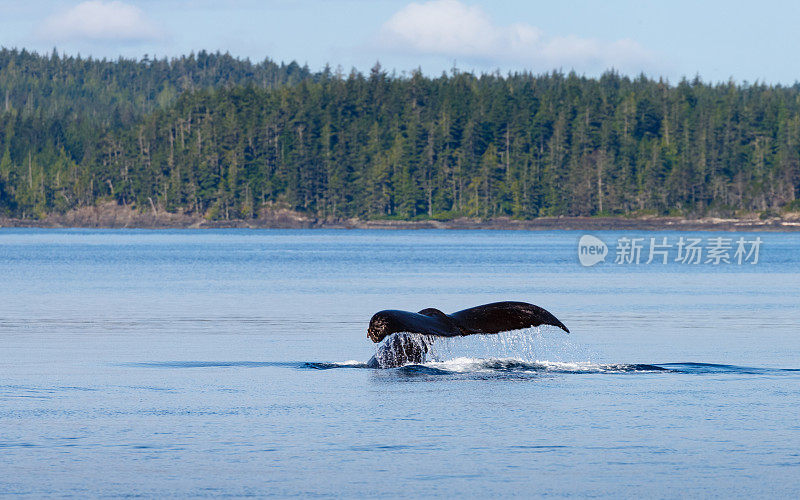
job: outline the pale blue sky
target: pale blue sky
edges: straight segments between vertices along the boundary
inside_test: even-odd
[[[156,55],[174,56],[201,49],[228,51],[236,56],[307,63],[316,71],[327,63],[366,70],[379,59],[385,68],[402,71],[420,67],[427,73],[437,73],[452,67],[479,71],[527,69],[537,73],[559,68],[595,76],[612,65],[628,75],[642,72],[671,79],[698,74],[706,81],[736,80],[791,84],[800,79],[800,2],[785,1],[740,2],[730,1],[650,1],[608,0],[604,1],[442,0],[408,2],[400,0],[50,0],[3,0],[0,4],[0,44],[4,46],[49,51],[54,47],[63,52],[101,57]]]

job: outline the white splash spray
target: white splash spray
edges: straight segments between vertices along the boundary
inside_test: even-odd
[[[449,338],[409,333],[397,333],[392,336],[401,336],[402,341],[409,342],[428,354],[425,357],[426,362],[440,363],[452,360],[473,360],[477,361],[500,360],[512,360],[525,363],[547,362],[562,363],[594,363],[599,356],[586,347],[571,341],[570,337],[560,330],[548,327],[534,327],[489,335],[475,335]],[[377,347],[375,357],[382,366],[396,366],[397,354],[388,346],[395,345],[390,337]]]

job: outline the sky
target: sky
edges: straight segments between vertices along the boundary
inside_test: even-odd
[[[800,80],[800,2],[768,0],[757,2],[705,0],[595,0],[555,1],[517,0],[183,0],[1,0],[0,5],[0,46],[96,57],[172,57],[203,50],[227,52],[256,61],[265,59],[306,64],[313,70],[341,66],[345,73],[354,67],[367,72],[378,60],[385,69],[401,74],[418,68],[432,76],[456,67],[464,71],[487,72],[529,71],[537,74],[560,69],[594,77],[611,68],[628,75],[644,74],[673,82],[698,75],[706,82],[734,81],[792,84]]]

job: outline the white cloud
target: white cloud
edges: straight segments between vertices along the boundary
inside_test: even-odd
[[[40,38],[63,41],[71,40],[135,42],[161,39],[162,33],[140,8],[115,0],[111,1],[101,0],[89,0],[78,4],[67,10],[48,17],[38,31]]]
[[[572,68],[583,71],[597,71],[613,67],[620,70],[641,71],[652,65],[653,55],[633,40],[623,39],[611,42],[573,35],[562,37],[549,37],[540,29],[527,23],[517,23],[503,26],[495,24],[481,7],[465,5],[457,0],[432,0],[424,3],[411,3],[394,14],[380,29],[379,42],[385,48],[414,54],[442,56],[492,65],[503,64],[520,64],[535,70],[549,70],[555,68]]]

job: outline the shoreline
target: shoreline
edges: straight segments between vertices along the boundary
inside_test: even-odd
[[[401,229],[524,230],[617,230],[730,231],[772,231],[783,232],[800,231],[800,214],[794,213],[762,220],[756,216],[744,218],[722,218],[708,217],[693,219],[678,217],[544,217],[526,220],[517,220],[509,218],[477,219],[461,218],[444,221],[431,220],[413,221],[391,220],[327,219],[310,217],[287,209],[276,209],[262,211],[257,218],[232,220],[210,221],[196,215],[161,212],[139,212],[131,208],[109,203],[97,206],[80,208],[63,214],[52,214],[42,219],[25,219],[0,217],[0,228],[68,228],[193,229],[247,228],[256,229]]]

